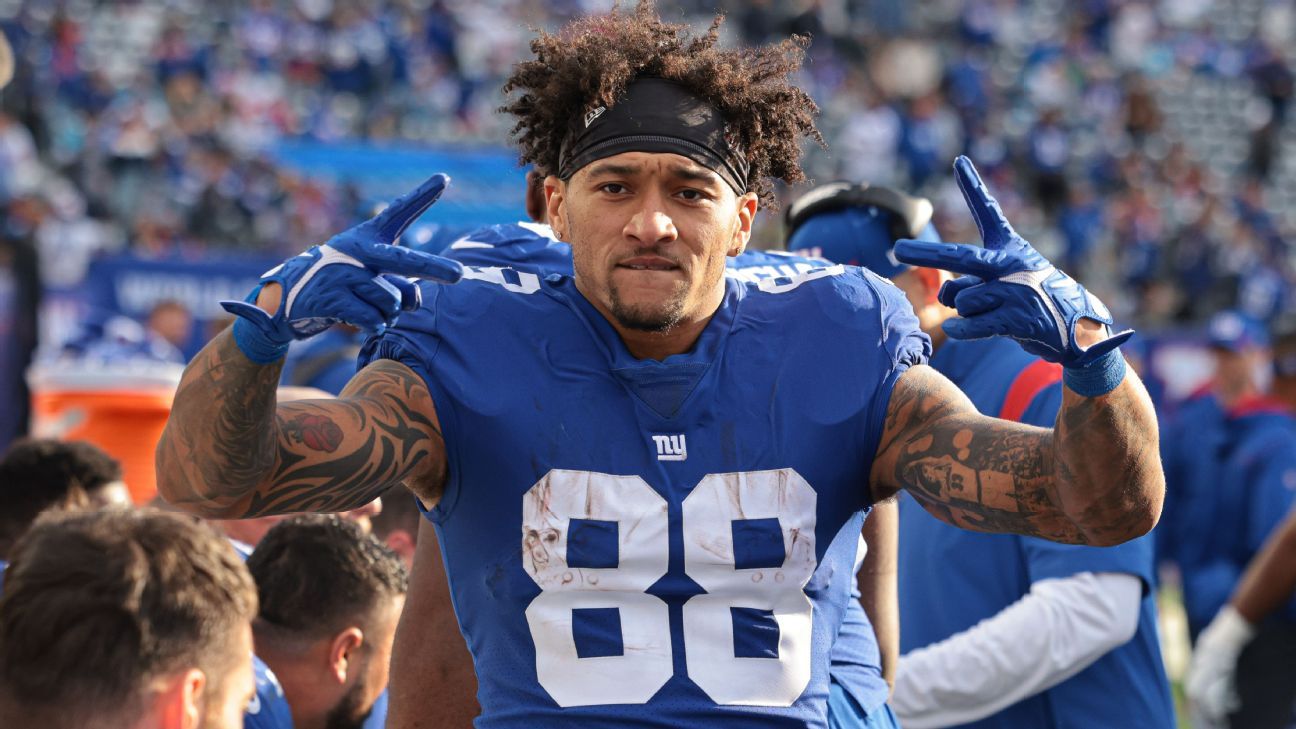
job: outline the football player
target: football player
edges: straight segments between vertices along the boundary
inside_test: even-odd
[[[896,503],[875,504],[863,526],[869,542],[861,540],[856,569],[863,600],[850,602],[833,646],[828,716],[829,726],[854,727],[890,719],[885,704],[899,654],[898,610],[895,601]],[[468,725],[479,712],[472,663],[459,635],[441,565],[440,549],[429,522],[419,546],[423,568],[412,573],[410,595],[402,620],[393,661],[391,724],[396,727],[415,726],[426,718],[422,708],[434,695],[438,726],[453,727]],[[557,240],[547,222],[542,174],[532,170],[526,175],[526,208],[531,222],[490,226],[465,236],[444,250],[444,255],[467,265],[488,268],[504,266],[519,272],[572,274],[571,246]],[[939,241],[930,222],[931,208],[906,205],[907,197],[875,187],[879,205],[896,205],[850,232],[850,236],[885,237],[890,241],[903,236]],[[830,264],[825,259],[775,251],[748,250],[726,261],[726,275],[741,280],[755,281],[793,276]]]
[[[1241,729],[1281,729],[1291,725],[1296,686],[1291,666],[1296,650],[1296,602],[1291,601],[1292,498],[1296,486],[1296,358],[1296,334],[1288,323],[1282,323],[1272,349],[1272,395],[1238,401],[1230,411],[1230,441],[1218,478],[1213,528],[1227,533],[1232,539],[1202,570],[1216,592],[1232,593],[1198,637],[1185,687],[1196,709],[1205,720]]]
[[[556,172],[544,181],[556,237],[572,243],[573,277],[490,273],[388,244],[441,194],[447,180],[437,175],[379,215],[270,271],[247,301],[227,304],[240,319],[199,354],[184,376],[158,455],[161,489],[171,501],[212,517],[351,508],[402,480],[417,494],[437,525],[456,609],[481,681],[479,726],[592,725],[826,725],[829,654],[847,603],[863,509],[906,488],[939,517],[961,526],[1099,544],[1119,543],[1146,533],[1157,520],[1163,492],[1152,404],[1116,349],[1130,334],[1113,334],[1103,305],[1015,234],[966,158],[956,162],[956,175],[986,241],[986,248],[905,241],[895,247],[899,259],[976,275],[958,280],[959,318],[946,325],[952,337],[1006,334],[1063,366],[1066,390],[1055,431],[983,417],[949,381],[924,365],[930,346],[899,289],[860,268],[833,266],[752,284],[724,277],[724,261],[744,250],[760,200],[772,201],[772,178],[798,182],[799,137],[814,134],[812,101],[787,81],[801,59],[798,44],[722,51],[717,31],[696,37],[641,3],[634,12],[581,19],[532,43],[538,57],[520,64],[508,83],[523,161]],[[366,364],[336,401],[275,404],[274,389],[286,344],[341,320],[375,331],[362,356]],[[303,417],[326,418],[341,435],[324,450],[295,439],[293,425]]]

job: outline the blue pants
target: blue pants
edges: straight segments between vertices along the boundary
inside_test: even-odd
[[[886,703],[870,712],[866,710],[846,691],[835,680],[830,683],[830,694],[828,704],[828,729],[900,729],[899,721]]]

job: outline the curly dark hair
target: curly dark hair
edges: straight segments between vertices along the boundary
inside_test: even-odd
[[[285,634],[314,639],[333,634],[349,625],[365,621],[367,613],[385,597],[404,595],[408,588],[408,574],[405,566],[396,555],[353,522],[332,514],[305,514],[292,517],[271,527],[246,563],[258,588],[261,624]]]
[[[541,32],[530,45],[536,59],[519,62],[504,86],[504,94],[521,93],[499,109],[517,118],[512,133],[520,148],[520,161],[551,172],[559,168],[558,152],[573,119],[580,119],[593,104],[613,105],[631,81],[640,76],[656,76],[678,83],[719,109],[750,164],[749,189],[757,193],[762,205],[777,208],[771,177],[791,184],[806,179],[799,165],[801,137],[810,137],[822,146],[824,142],[813,121],[819,109],[808,95],[790,83],[788,78],[800,68],[808,40],[796,35],[778,44],[757,48],[720,49],[718,43],[723,16],[717,14],[706,34],[697,37],[687,25],[666,23],[658,17],[652,0],[641,0],[631,14],[614,9],[611,14],[576,19],[555,33]]]

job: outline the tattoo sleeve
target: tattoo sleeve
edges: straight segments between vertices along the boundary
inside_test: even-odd
[[[933,515],[953,525],[978,531],[1015,533],[1075,544],[1116,544],[1146,533],[1155,523],[1164,489],[1159,462],[1155,416],[1144,390],[1131,372],[1115,391],[1098,398],[1085,398],[1066,390],[1055,429],[1050,430],[992,418],[978,413],[963,393],[930,367],[913,367],[896,382],[872,474],[879,499],[903,487]]]
[[[208,517],[235,518],[312,511],[342,511],[362,506],[396,483],[405,482],[430,506],[438,497],[445,466],[443,445],[430,395],[421,379],[404,365],[386,360],[375,362],[359,372],[337,400],[307,400],[276,404],[275,392],[282,364],[257,365],[244,358],[227,330],[207,345],[185,371],[156,457],[159,488],[165,499],[182,508]]]

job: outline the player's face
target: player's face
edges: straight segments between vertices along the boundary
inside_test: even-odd
[[[703,321],[713,314],[723,297],[723,276],[726,256],[736,256],[746,246],[756,208],[755,194],[738,195],[714,172],[678,154],[630,152],[589,163],[565,183],[548,178],[550,220],[560,237],[572,244],[574,273],[578,288],[589,301],[623,328],[651,332],[668,332],[681,323]]]
[[[375,703],[388,684],[391,654],[395,631],[405,599],[402,595],[394,598],[385,606],[379,609],[366,636],[369,647],[364,664],[356,681],[343,695],[336,706],[330,711],[326,719],[326,729],[360,729],[372,711]]]

